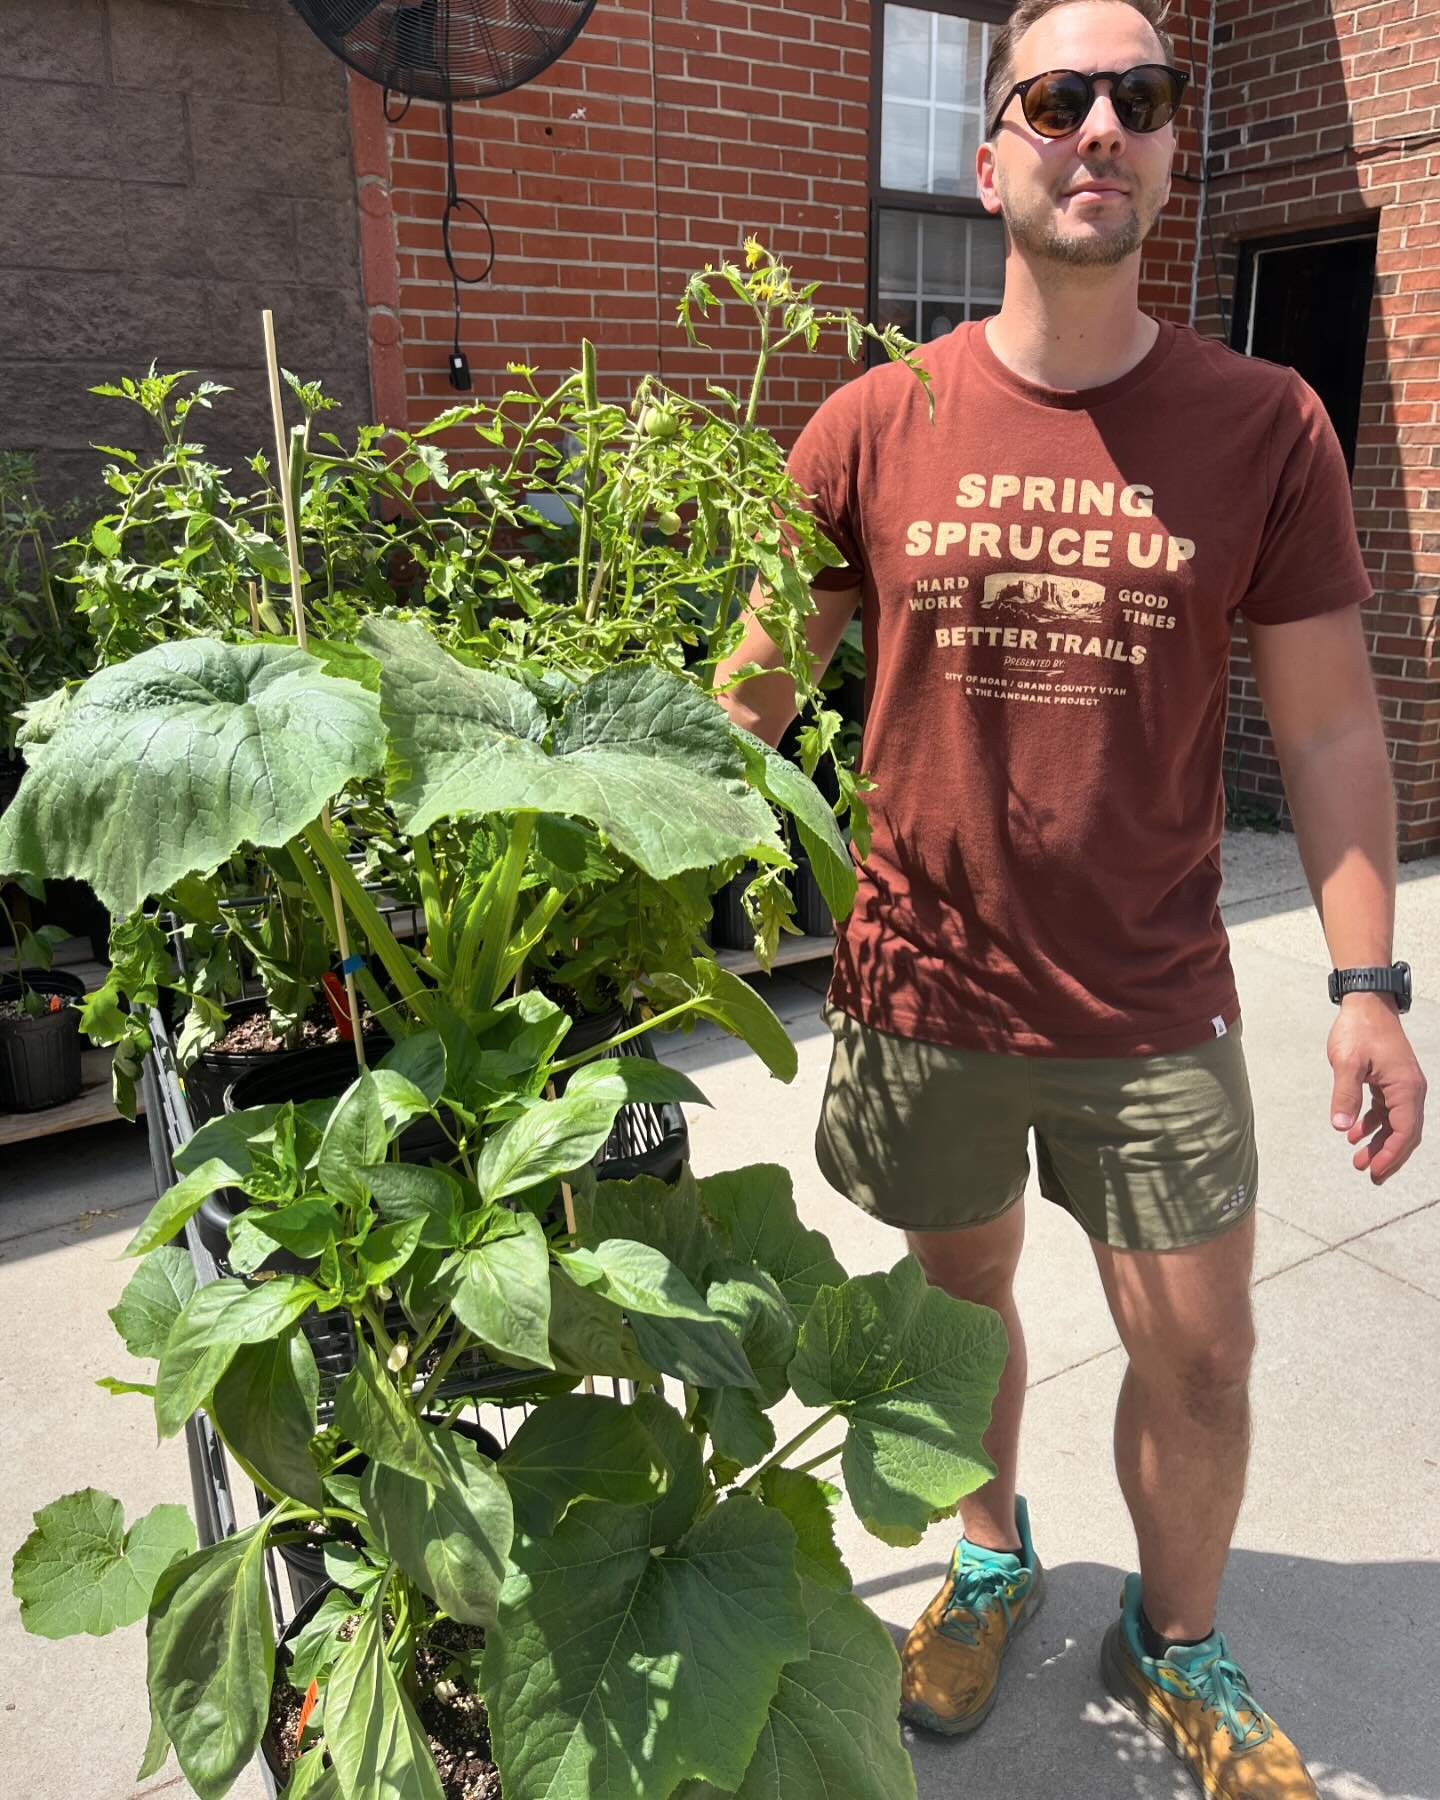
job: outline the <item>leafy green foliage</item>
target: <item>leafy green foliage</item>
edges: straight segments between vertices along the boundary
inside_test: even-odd
[[[954,1511],[961,1497],[991,1478],[995,1468],[980,1446],[1008,1351],[1003,1323],[993,1310],[955,1300],[928,1284],[917,1262],[907,1258],[885,1275],[864,1276],[820,1292],[805,1319],[790,1376],[796,1394],[809,1405],[835,1406],[849,1425],[843,1457],[844,1482],[861,1522],[887,1542],[913,1545],[931,1522]]]
[[[264,1525],[236,1534],[171,1564],[160,1577],[150,1610],[148,1630],[148,1687],[182,1770],[201,1800],[221,1800],[256,1752],[267,1719],[274,1662],[274,1630],[264,1576]]]
[[[34,1515],[35,1528],[15,1556],[12,1579],[26,1630],[54,1639],[81,1633],[101,1637],[144,1616],[160,1576],[172,1562],[194,1550],[195,1531],[183,1506],[159,1504],[125,1531],[121,1502],[90,1487],[50,1503]]]
[[[0,868],[84,878],[112,911],[126,917],[186,875],[211,871],[243,844],[283,845],[348,783],[378,768],[383,752],[376,699],[353,683],[331,679],[301,650],[196,639],[157,647],[92,677],[79,691],[0,822]]]

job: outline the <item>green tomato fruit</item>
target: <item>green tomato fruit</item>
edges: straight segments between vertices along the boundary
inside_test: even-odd
[[[659,439],[668,439],[675,436],[679,427],[679,422],[675,415],[669,408],[661,406],[647,406],[641,417],[640,425],[642,433],[648,437]]]
[[[672,510],[660,513],[656,519],[656,527],[663,535],[674,536],[680,531],[682,522],[679,513]]]

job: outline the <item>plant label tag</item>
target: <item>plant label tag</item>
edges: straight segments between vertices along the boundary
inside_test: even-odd
[[[1227,1034],[1227,1027],[1222,1016],[1217,1015],[1211,1021],[1214,1033],[1216,1037],[1222,1037]]]

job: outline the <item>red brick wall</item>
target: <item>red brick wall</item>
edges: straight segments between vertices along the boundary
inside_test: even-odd
[[[496,100],[457,108],[457,157],[462,191],[482,203],[496,236],[497,259],[490,281],[463,291],[463,339],[479,395],[501,389],[506,361],[524,361],[553,378],[577,365],[582,336],[597,344],[602,394],[621,399],[646,371],[701,396],[707,379],[734,386],[754,372],[753,336],[736,323],[702,332],[715,354],[690,350],[674,309],[687,275],[708,261],[742,260],[742,238],[754,230],[806,278],[824,282],[821,299],[863,309],[866,268],[866,161],[870,9],[868,0],[810,0],[804,7],[725,0],[602,0],[566,55],[535,81]],[[388,136],[406,417],[416,424],[457,399],[447,380],[452,305],[439,234],[446,159],[438,107],[417,103]],[[789,353],[772,371],[762,421],[787,440],[831,388],[853,369],[839,349]],[[357,135],[374,147],[379,93],[356,83]],[[453,241],[472,269],[484,265],[485,230],[477,223],[458,226]],[[386,336],[388,305],[381,300],[371,325]]]
[[[1435,631],[1440,559],[1440,144],[1399,146],[1357,155],[1367,144],[1440,128],[1440,89],[1434,16],[1427,0],[1300,0],[1294,4],[1217,0],[1210,197],[1222,286],[1233,296],[1237,241],[1379,217],[1376,281],[1354,479],[1356,517],[1377,596],[1364,613],[1397,787],[1401,858],[1440,849],[1440,688]],[[1238,638],[1232,685],[1231,751],[1243,789],[1279,798],[1280,780],[1242,643]],[[1223,332],[1207,255],[1199,270],[1197,327],[1217,336]]]
[[[707,379],[735,387],[753,370],[753,340],[738,324],[707,330],[710,353],[690,351],[674,317],[684,277],[705,262],[739,257],[746,232],[757,232],[832,302],[863,310],[866,290],[871,14],[870,0],[807,0],[790,6],[737,0],[601,0],[575,46],[537,81],[496,101],[459,108],[457,153],[463,191],[484,204],[497,239],[492,279],[465,292],[463,337],[480,395],[500,391],[506,361],[527,361],[553,380],[576,365],[583,335],[597,343],[603,394],[621,399],[647,370],[699,396]],[[1210,89],[1210,213],[1223,291],[1233,297],[1239,240],[1362,218],[1380,209],[1379,262],[1355,482],[1357,517],[1378,596],[1366,617],[1397,781],[1402,856],[1440,848],[1440,702],[1435,635],[1440,539],[1440,145],[1356,160],[1355,146],[1440,126],[1440,70],[1423,0],[1216,0],[1211,58],[1211,0],[1195,0],[1174,18],[1177,58],[1194,76],[1178,146],[1172,202],[1145,250],[1140,300],[1148,310],[1218,336],[1223,331],[1199,200],[1207,85]],[[456,398],[446,379],[452,316],[438,228],[445,172],[438,108],[419,103],[392,129],[379,120],[379,92],[359,82],[352,87],[376,397],[386,416],[422,422]],[[761,420],[788,443],[829,389],[858,371],[839,348],[790,355],[772,376]],[[1279,803],[1284,795],[1242,642],[1237,636],[1229,759],[1239,787]],[[482,227],[460,225],[455,242],[473,267],[486,248]]]

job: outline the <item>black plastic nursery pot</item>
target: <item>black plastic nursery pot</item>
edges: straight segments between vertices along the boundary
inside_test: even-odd
[[[226,1108],[226,1093],[236,1082],[253,1073],[284,1068],[303,1069],[312,1062],[338,1051],[354,1069],[354,1051],[347,1042],[290,1049],[233,1052],[210,1049],[202,1053],[180,1079],[196,1126],[220,1115]],[[267,1010],[266,1000],[257,997],[230,1003],[226,1008],[233,1025]],[[389,1044],[388,1036],[378,1031],[366,1034],[366,1047],[376,1046],[376,1056]],[[287,1089],[282,1095],[268,1097],[291,1097]]]
[[[298,1611],[306,1608],[309,1602],[331,1585],[324,1566],[324,1541],[318,1539],[310,1543],[282,1543],[274,1547],[284,1563],[294,1605]],[[493,1435],[475,1421],[457,1418],[449,1422],[449,1429],[466,1438],[490,1460],[499,1461],[504,1448]],[[368,1466],[370,1458],[362,1452],[345,1464],[345,1474],[359,1477]],[[443,1416],[427,1414],[427,1422],[434,1424],[444,1424]],[[262,1516],[272,1508],[266,1498],[260,1508]],[[359,1541],[355,1538],[347,1537],[339,1541]]]
[[[0,1018],[0,1112],[36,1112],[67,1103],[79,1093],[83,1081],[78,1009],[71,1002],[77,997],[38,979],[30,984],[38,994],[59,995],[65,1002],[59,1010],[34,1017]],[[21,992],[18,982],[0,983],[0,1000],[17,1000]]]
[[[796,909],[795,922],[807,936],[830,936],[833,930],[833,919],[816,880],[810,858],[802,853],[797,857],[796,868],[791,884]]]

